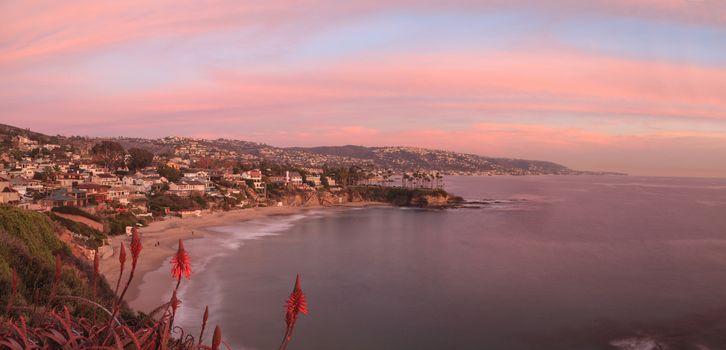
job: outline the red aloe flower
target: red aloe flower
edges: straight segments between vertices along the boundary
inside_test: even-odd
[[[173,277],[178,281],[180,280],[183,274],[187,279],[190,279],[190,275],[192,271],[189,256],[184,248],[183,241],[180,239],[179,241],[178,250],[176,254],[171,261],[172,266],[171,271]]]
[[[203,316],[203,322],[201,328],[200,334],[198,340],[198,345],[201,345],[204,333],[208,319],[209,314],[208,307],[209,306],[205,306],[205,310]]]
[[[132,268],[135,268],[137,263],[140,252],[142,249],[141,241],[140,236],[137,229],[133,227],[132,232],[131,250],[132,258]]]
[[[221,342],[221,328],[217,325],[215,328],[213,335],[212,348],[214,350],[218,350],[220,346]]]
[[[99,254],[100,256],[98,249],[96,249],[94,253],[94,257],[93,266],[94,270],[93,279],[92,294],[95,299],[96,293],[96,289],[97,284],[96,282],[98,277],[99,271],[100,259]]]
[[[123,242],[121,242],[120,246],[119,259],[120,267],[119,274],[114,294],[118,296],[118,292],[123,274],[126,260],[127,259],[125,247]]]
[[[98,275],[100,262],[99,252],[97,248],[94,253],[94,272],[97,276]]]
[[[127,258],[125,247],[123,242],[121,242],[121,245],[119,255],[119,262],[121,266],[121,268],[122,270],[124,266]]]
[[[292,326],[295,322],[299,313],[308,314],[308,310],[306,301],[305,296],[300,286],[300,277],[298,273],[296,280],[294,288],[286,304],[286,321],[288,328]]]

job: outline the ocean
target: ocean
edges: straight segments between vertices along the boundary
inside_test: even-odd
[[[193,280],[183,282],[178,324],[197,333],[205,305],[210,305],[210,325],[219,324],[230,347],[237,349],[276,349],[284,332],[284,303],[292,288],[296,273],[300,273],[310,312],[299,319],[290,349],[467,349],[522,350],[656,349],[657,342],[675,349],[726,349],[726,179],[707,179],[602,176],[530,176],[524,177],[446,177],[446,189],[469,200],[485,201],[481,208],[435,210],[400,208],[325,209],[308,211],[299,215],[272,217],[211,228],[218,234],[187,242],[194,266]],[[168,265],[157,273],[168,274]]]

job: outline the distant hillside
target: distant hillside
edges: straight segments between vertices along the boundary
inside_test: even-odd
[[[59,143],[62,137],[55,136],[51,136],[31,131],[28,129],[24,129],[4,124],[0,124],[0,136],[6,138],[20,135],[28,138],[31,140],[36,141],[42,144]]]
[[[416,169],[434,170],[456,172],[498,172],[507,173],[530,172],[553,174],[567,174],[575,172],[564,166],[552,162],[515,159],[493,158],[476,155],[446,151],[407,147],[368,147],[348,145],[344,146],[333,146],[304,148],[298,147],[289,149],[293,150],[342,157],[355,158],[371,162],[382,167],[401,170]]]
[[[312,153],[330,155],[344,157],[357,158],[371,160],[378,159],[374,149],[369,147],[349,145],[344,146],[324,146],[303,148],[299,147],[287,148],[294,150],[311,152]]]
[[[282,148],[248,141],[225,139],[195,139],[180,137],[168,137],[157,139],[150,139],[126,137],[106,138],[96,138],[49,136],[23,129],[0,124],[0,138],[7,144],[13,135],[23,135],[41,143],[71,144],[75,147],[89,149],[94,143],[104,140],[111,140],[119,143],[126,149],[134,147],[146,149],[158,155],[162,154],[186,157],[216,157],[220,159],[249,162],[264,161],[302,167],[345,166],[354,165],[399,171],[439,171],[447,173],[480,174],[536,175],[543,174],[602,174],[594,172],[577,171],[556,163],[546,161],[487,157],[479,155],[410,147],[368,147],[351,145],[341,146],[297,147]]]

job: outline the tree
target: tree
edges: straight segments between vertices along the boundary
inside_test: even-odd
[[[114,169],[121,165],[125,155],[124,149],[119,143],[111,141],[103,141],[93,146],[91,152],[98,160],[102,164],[109,169]]]
[[[157,173],[161,176],[165,177],[168,181],[173,182],[179,180],[181,177],[181,172],[178,170],[172,167],[166,165],[162,165],[157,168]]]
[[[152,164],[153,159],[154,155],[147,150],[139,148],[132,148],[128,150],[129,156],[128,164],[129,170],[134,171],[139,169],[144,168]]]

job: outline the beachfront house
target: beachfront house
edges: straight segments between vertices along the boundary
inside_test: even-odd
[[[192,194],[196,194],[203,195],[206,189],[205,184],[197,180],[192,180],[183,178],[175,182],[169,183],[169,193],[184,197],[191,196]]]

